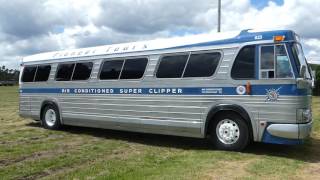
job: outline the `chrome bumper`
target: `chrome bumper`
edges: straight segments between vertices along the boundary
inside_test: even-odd
[[[301,140],[306,138],[310,135],[312,127],[312,121],[306,124],[272,124],[267,127],[267,132],[273,136],[282,138],[291,139],[299,139]]]

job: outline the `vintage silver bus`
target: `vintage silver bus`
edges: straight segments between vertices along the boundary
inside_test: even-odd
[[[64,125],[80,126],[160,134],[183,136],[201,138],[208,138],[217,149],[241,151],[251,142],[260,142],[282,144],[299,144],[310,135],[312,124],[311,101],[312,77],[297,34],[290,30],[245,30],[240,32],[214,33],[167,39],[111,45],[38,54],[23,58],[21,65],[20,90],[20,115],[40,121],[45,128],[52,129],[57,129]]]

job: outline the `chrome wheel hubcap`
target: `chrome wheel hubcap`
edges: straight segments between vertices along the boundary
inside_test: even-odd
[[[45,121],[48,126],[54,126],[54,125],[56,121],[56,114],[54,110],[52,109],[48,109],[46,112],[45,117]]]
[[[240,131],[238,125],[233,121],[229,119],[225,119],[221,121],[220,121],[217,126],[216,129],[216,134],[218,138],[222,143],[227,144],[232,144],[236,143],[239,138],[240,134]]]

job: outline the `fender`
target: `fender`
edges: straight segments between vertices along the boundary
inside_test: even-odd
[[[215,106],[209,111],[209,112],[206,119],[205,126],[205,136],[207,133],[208,127],[212,119],[218,112],[223,111],[232,111],[238,114],[244,119],[248,126],[250,132],[249,132],[251,140],[253,137],[253,131],[250,117],[246,110],[242,107],[238,105],[234,104],[219,104]]]

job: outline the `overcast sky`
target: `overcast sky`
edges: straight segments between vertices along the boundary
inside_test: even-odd
[[[74,48],[142,40],[211,32],[217,29],[217,0],[0,0],[0,65],[5,65],[11,68],[17,68],[22,57],[28,55],[42,52]],[[320,57],[320,0],[222,0],[222,31],[239,30],[253,28],[286,28],[294,30],[301,36],[306,55],[311,58]]]

